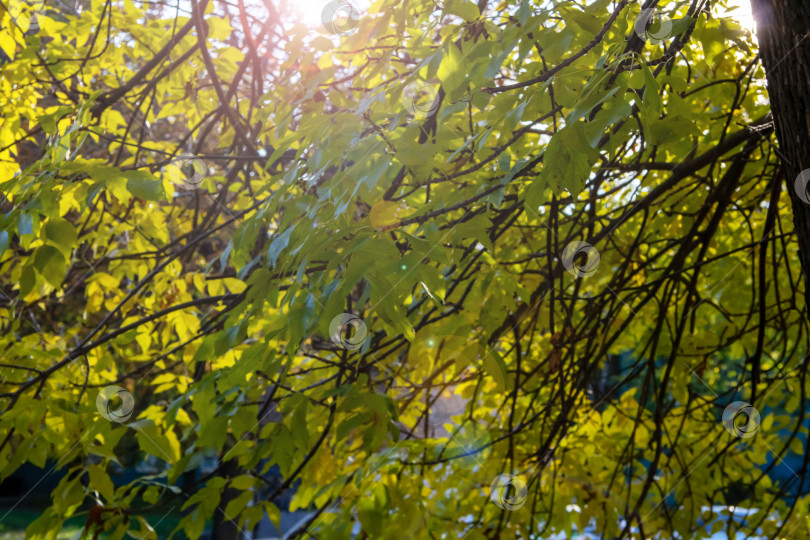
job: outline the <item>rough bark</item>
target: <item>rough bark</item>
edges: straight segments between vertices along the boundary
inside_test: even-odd
[[[805,170],[810,168],[810,4],[805,0],[751,0],[752,8],[757,25],[757,33],[762,61],[765,68],[780,157],[792,204],[795,228],[799,246],[799,256],[805,280],[805,292],[806,306],[810,306],[810,249],[810,204],[803,200],[810,200],[808,194],[797,191],[795,183],[797,177]]]

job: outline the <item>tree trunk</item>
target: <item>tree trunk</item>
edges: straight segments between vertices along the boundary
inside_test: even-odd
[[[211,540],[240,540],[244,537],[235,520],[229,519],[236,516],[226,516],[225,510],[229,502],[237,498],[241,493],[241,491],[233,488],[227,488],[222,491],[220,502],[213,517]],[[228,480],[238,476],[241,472],[236,459],[232,459],[224,464],[221,469],[221,476]]]
[[[783,173],[788,185],[799,249],[799,256],[805,280],[806,310],[810,303],[810,205],[806,181],[796,185],[796,180],[803,171],[808,170],[806,178],[810,178],[810,6],[806,0],[751,0],[753,14],[757,24],[757,33],[762,61],[767,75],[767,81]]]

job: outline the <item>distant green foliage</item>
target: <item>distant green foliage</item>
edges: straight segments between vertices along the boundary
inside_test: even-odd
[[[798,538],[807,535],[808,498],[788,499],[800,480],[778,487],[767,473],[780,455],[806,453],[803,420],[807,339],[803,286],[785,193],[778,180],[763,74],[752,37],[705,0],[661,2],[649,25],[636,1],[379,1],[359,16],[316,30],[296,22],[285,3],[260,2],[170,4],[92,0],[74,12],[34,2],[35,22],[2,9],[0,91],[0,252],[0,341],[0,474],[4,479],[26,461],[42,467],[53,458],[66,474],[52,495],[52,506],[26,530],[30,538],[53,538],[71,515],[84,517],[86,538],[103,529],[109,538],[158,538],[156,511],[183,499],[174,538],[199,538],[207,522],[232,521],[251,529],[265,516],[279,523],[279,495],[296,485],[290,509],[325,510],[307,526],[316,538],[347,538],[358,521],[367,538],[511,538],[595,529],[606,537],[700,538],[726,503],[756,510],[741,531]],[[727,404],[748,400],[763,414],[755,437],[738,439],[721,422]],[[117,486],[109,469],[152,457],[160,472]],[[214,456],[220,465],[214,473],[183,484],[182,475]],[[526,492],[494,489],[503,474],[521,477]],[[279,468],[285,484],[269,485],[272,466]],[[622,353],[632,360],[616,368],[607,356]]]

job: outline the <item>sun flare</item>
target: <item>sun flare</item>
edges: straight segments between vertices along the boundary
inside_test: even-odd
[[[341,33],[356,26],[360,16],[367,8],[370,2],[366,0],[354,0],[350,2],[345,0],[288,0],[289,7],[297,15],[300,22],[310,28],[332,33]]]
[[[755,34],[755,21],[752,12],[751,4],[749,0],[728,0],[726,8],[718,7],[718,14],[722,17],[727,17],[732,19],[745,29]]]

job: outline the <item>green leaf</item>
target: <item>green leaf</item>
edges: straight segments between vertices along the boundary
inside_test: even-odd
[[[280,524],[281,516],[280,511],[277,506],[272,503],[268,501],[263,501],[262,504],[269,519],[276,527],[280,529]]]
[[[357,514],[363,529],[372,538],[378,538],[382,537],[384,513],[384,502],[385,496],[379,486],[375,486],[371,493],[367,496],[358,501],[357,510]]]
[[[282,233],[274,238],[270,246],[267,251],[268,262],[271,267],[275,268],[278,258],[281,253],[289,244],[290,237],[293,231],[294,227],[290,226]]]
[[[338,426],[336,432],[337,441],[343,440],[354,429],[370,421],[372,417],[372,412],[361,412],[341,422]]]
[[[522,0],[521,4],[518,10],[517,15],[518,20],[522,26],[525,26],[531,13],[531,0]]]
[[[477,20],[480,14],[477,6],[472,2],[465,0],[451,0],[445,8],[446,12],[461,17],[467,22],[471,22]]]
[[[307,420],[307,411],[309,407],[309,401],[305,398],[301,397],[298,401],[298,403],[293,412],[292,416],[290,429],[292,430],[294,440],[297,446],[302,449],[308,449],[310,445],[309,440],[309,426]]]
[[[216,406],[216,389],[211,378],[206,378],[198,389],[192,396],[192,407],[197,415],[200,424],[205,424],[214,417]]]
[[[566,23],[571,22],[578,26],[588,35],[596,35],[600,30],[603,24],[603,20],[599,17],[594,17],[591,12],[586,13],[575,7],[567,7],[559,9]]]
[[[683,33],[691,27],[695,23],[696,19],[692,17],[684,17],[680,18],[671,20],[671,28],[669,33],[669,37],[673,37]]]
[[[468,68],[470,66],[465,66],[462,54],[455,44],[451,44],[445,49],[445,53],[437,73],[442,85],[451,101],[457,100],[457,94],[466,89]]]
[[[27,235],[34,234],[34,223],[32,214],[25,212],[21,212],[18,217],[17,226],[17,233],[22,236],[23,235]]]
[[[484,371],[495,380],[502,392],[507,390],[507,370],[504,362],[499,353],[493,350],[488,354],[484,355],[483,362]]]
[[[24,266],[21,273],[19,285],[20,296],[25,297],[32,291],[36,284],[37,276],[31,264]]]
[[[254,495],[252,491],[244,491],[233,500],[229,501],[224,511],[225,519],[230,520],[235,520],[245,508],[252,499]]]
[[[142,419],[127,425],[136,431],[136,438],[141,449],[151,455],[168,462],[173,463],[180,459],[180,444],[172,431],[161,432],[151,419]]]
[[[97,490],[108,502],[112,502],[114,499],[114,485],[105,470],[95,464],[91,464],[88,468],[91,489]]]
[[[60,250],[50,245],[44,245],[37,249],[34,259],[34,266],[40,275],[42,275],[53,287],[58,288],[61,284],[65,276],[67,270],[65,258]]]
[[[55,112],[39,116],[38,121],[42,126],[45,132],[50,135],[56,134],[57,121],[75,110],[71,107],[63,107],[58,108]]]
[[[127,190],[140,199],[147,201],[159,201],[165,199],[165,194],[162,182],[153,175],[145,171],[125,171],[121,173],[127,180]]]
[[[208,447],[214,448],[219,452],[222,448],[226,438],[221,435],[227,432],[228,422],[228,417],[215,417],[200,425],[199,431],[197,439],[197,443],[201,448]]]
[[[642,105],[645,110],[650,112],[648,114],[660,115],[662,111],[663,105],[662,99],[660,95],[660,87],[648,65],[644,64],[642,69],[644,74],[645,87],[642,101]]]
[[[76,230],[70,222],[60,218],[50,218],[44,227],[45,234],[46,238],[64,252],[70,253],[70,250],[77,245],[78,239]]]
[[[0,257],[8,249],[9,245],[9,235],[8,231],[4,230],[0,230]]]
[[[498,160],[499,167],[501,171],[509,171],[511,164],[511,158],[508,152],[504,152],[499,155]]]

